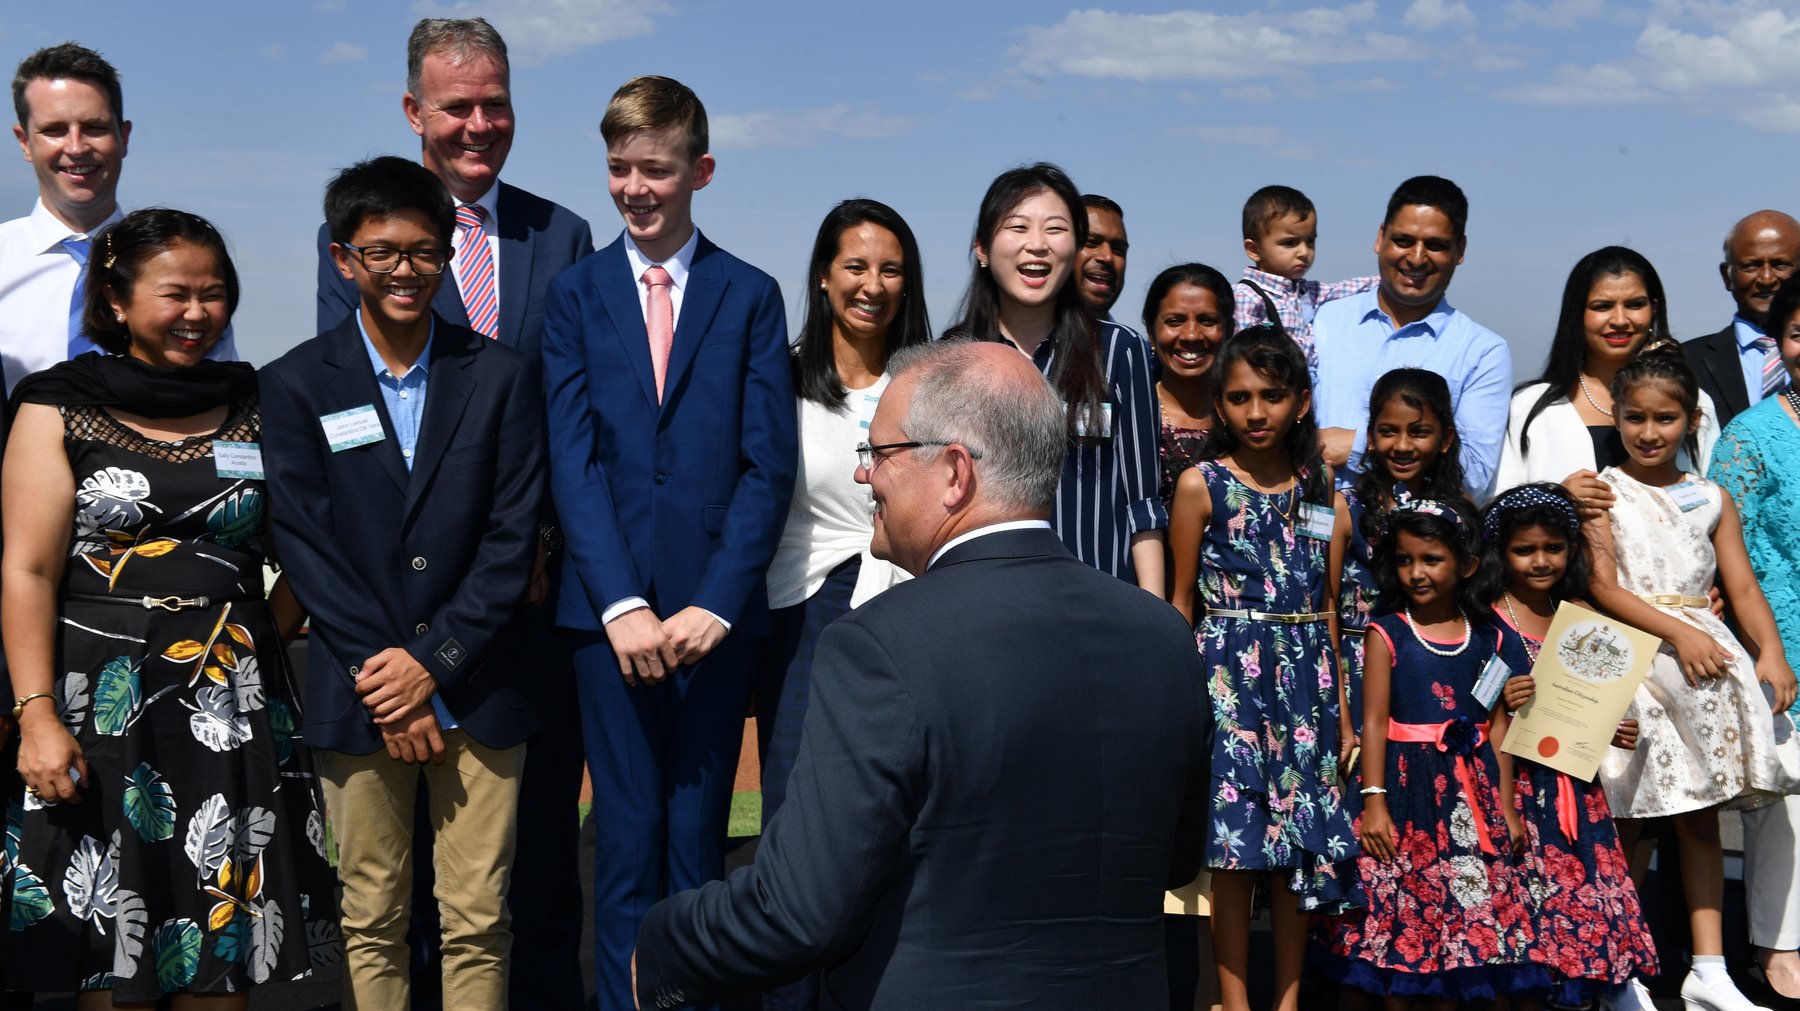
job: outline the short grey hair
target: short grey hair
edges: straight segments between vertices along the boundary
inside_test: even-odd
[[[510,77],[510,66],[505,41],[485,18],[477,17],[468,19],[424,18],[417,23],[409,36],[407,48],[408,65],[407,78],[407,92],[418,98],[423,61],[429,55],[440,52],[459,65],[480,55],[496,60]]]
[[[1053,506],[1069,444],[1065,411],[1054,391],[1043,379],[1028,383],[1013,382],[990,374],[980,360],[981,343],[950,339],[914,345],[895,351],[887,365],[892,380],[909,375],[915,383],[902,429],[909,440],[964,445],[976,458],[982,493],[990,504],[1012,511],[1046,512]],[[926,446],[917,451],[928,459],[940,449]]]

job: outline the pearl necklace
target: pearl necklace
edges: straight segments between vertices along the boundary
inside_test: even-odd
[[[1453,649],[1441,649],[1424,638],[1411,614],[1410,605],[1403,609],[1404,617],[1413,636],[1420,646],[1430,653],[1440,657],[1455,657],[1465,652],[1472,640],[1472,626],[1468,617],[1459,607],[1456,612],[1462,618],[1464,629],[1462,642]]]
[[[1514,610],[1509,593],[1503,593],[1503,602],[1514,629],[1518,634],[1530,662],[1535,665],[1541,648],[1541,640],[1539,647],[1534,648],[1530,637],[1523,629]]]
[[[1614,411],[1600,406],[1592,396],[1584,375],[1578,372],[1578,383],[1585,399],[1594,410],[1607,418],[1615,417]]]

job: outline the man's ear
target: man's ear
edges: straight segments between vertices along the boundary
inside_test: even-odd
[[[340,243],[333,241],[329,247],[329,252],[340,275],[345,280],[354,281],[355,277],[350,260],[351,254]]]
[[[948,475],[942,503],[947,510],[954,511],[967,506],[973,499],[976,491],[975,462],[966,446],[954,443],[942,449],[936,465],[947,468]]]

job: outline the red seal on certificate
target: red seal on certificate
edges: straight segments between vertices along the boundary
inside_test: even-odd
[[[1547,758],[1553,757],[1560,749],[1559,741],[1554,736],[1543,736],[1538,742],[1536,748],[1540,756]]]

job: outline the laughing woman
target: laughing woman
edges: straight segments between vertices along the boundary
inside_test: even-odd
[[[1008,343],[1034,362],[1066,405],[1070,442],[1051,524],[1080,561],[1162,596],[1164,592],[1163,538],[1169,518],[1158,488],[1158,403],[1144,342],[1120,325],[1091,317],[1073,281],[1075,257],[1086,241],[1087,219],[1077,188],[1058,167],[1042,163],[1007,171],[994,180],[982,201],[972,242],[976,265],[962,302],[961,319],[945,336]]]
[[[88,270],[84,330],[107,354],[87,354],[21,380],[4,469],[4,639],[18,700],[23,799],[9,810],[4,870],[13,892],[4,976],[15,989],[80,992],[81,1011],[174,996],[173,1008],[243,1008],[249,987],[309,970],[309,939],[328,943],[338,928],[316,788],[282,649],[301,617],[283,588],[264,601],[261,544],[266,513],[255,375],[249,365],[203,360],[223,333],[239,295],[236,275],[220,235],[204,219],[179,211],[152,208],[130,214],[96,240]]]

